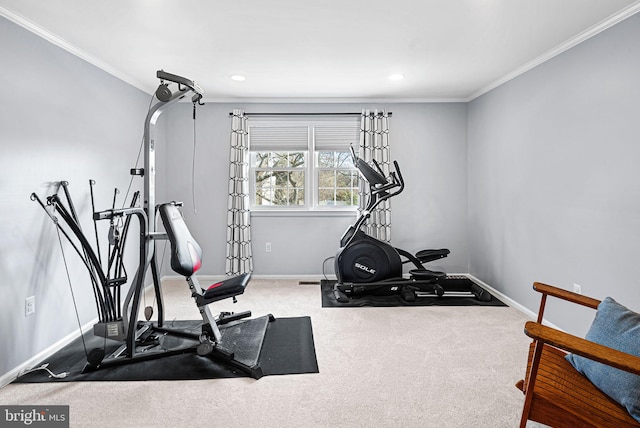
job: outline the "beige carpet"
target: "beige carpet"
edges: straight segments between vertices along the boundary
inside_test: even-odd
[[[95,382],[29,384],[12,384],[0,389],[0,405],[20,404],[70,405],[70,420],[73,427],[419,427],[514,427],[518,425],[523,396],[513,385],[523,376],[529,342],[522,331],[526,316],[511,307],[459,307],[321,308],[320,285],[301,285],[296,281],[270,281],[254,280],[236,305],[225,301],[213,305],[215,311],[252,309],[254,317],[269,313],[277,317],[311,316],[320,374],[269,376],[257,380],[247,378],[194,381]],[[166,281],[165,288],[167,319],[198,319],[198,314],[184,282]]]

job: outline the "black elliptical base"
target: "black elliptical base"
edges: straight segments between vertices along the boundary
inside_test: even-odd
[[[450,291],[450,295],[445,294],[440,297],[435,293],[416,293],[416,300],[404,299],[400,292],[383,295],[379,292],[375,294],[366,294],[362,292],[348,294],[337,289],[335,280],[321,280],[321,287],[322,307],[383,307],[406,306],[489,306],[504,307],[508,306],[479,285],[463,275],[448,275],[446,279],[441,282],[442,288]],[[456,290],[462,294],[466,292],[466,295],[454,295]],[[468,293],[473,287],[474,293]]]

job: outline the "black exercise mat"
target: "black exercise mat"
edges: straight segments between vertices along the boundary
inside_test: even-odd
[[[335,298],[333,291],[333,287],[336,282],[335,280],[322,280],[321,285],[322,307],[383,307],[406,306],[508,306],[491,294],[491,301],[485,302],[481,301],[473,297],[419,297],[413,302],[407,302],[398,294],[382,296],[380,295],[360,295],[349,299],[349,302],[344,303],[338,302]],[[445,290],[447,285],[457,289],[473,283],[471,280],[465,277],[448,277],[445,281]]]
[[[227,365],[196,354],[192,352],[169,356],[112,367],[102,368],[96,371],[83,374],[81,372],[86,362],[82,341],[78,338],[52,356],[33,367],[38,367],[45,363],[49,363],[48,368],[54,373],[68,372],[67,378],[59,379],[51,378],[46,371],[40,370],[25,375],[17,379],[14,383],[36,383],[56,381],[131,381],[154,380],[189,380],[242,377],[249,377],[246,373]],[[310,316],[309,317],[277,318],[268,325],[261,354],[258,361],[264,375],[277,375],[311,373],[319,373],[316,357]],[[166,323],[166,327],[197,332],[202,321],[176,321]],[[95,336],[89,331],[85,336],[87,350],[104,346],[104,339]],[[164,348],[170,349],[187,344],[189,340],[166,336],[162,344]],[[108,351],[114,351],[120,345],[108,340]]]

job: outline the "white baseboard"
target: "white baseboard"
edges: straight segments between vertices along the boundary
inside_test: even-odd
[[[480,285],[500,300],[509,306],[514,308],[518,310],[526,315],[530,318],[535,319],[537,318],[537,314],[500,292],[488,284],[480,280],[474,276],[470,274],[465,274],[468,278]]]
[[[518,310],[532,320],[537,320],[537,313],[530,310],[492,287],[486,283],[482,281],[470,274],[465,274],[467,277],[489,291],[489,292],[509,306],[514,308]],[[562,331],[564,331],[559,327],[545,319],[543,319],[543,324],[555,329]]]
[[[6,373],[0,376],[0,389],[17,379],[20,374],[32,368],[37,364],[59,351],[81,335],[92,329],[94,324],[99,321],[97,317],[82,327],[81,331],[77,330],[69,334],[60,340],[32,357],[23,363]]]

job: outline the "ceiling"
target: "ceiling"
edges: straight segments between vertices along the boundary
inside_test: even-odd
[[[628,0],[366,0],[252,0],[232,1],[196,0],[0,0],[0,14],[57,44],[138,88],[151,93],[158,83],[154,73],[159,69],[194,80],[205,90],[205,101],[354,101],[377,100],[414,102],[425,101],[468,101],[522,73],[639,11],[640,1]],[[229,76],[238,74],[247,77],[243,82],[232,81]],[[390,80],[388,76],[399,73],[405,76],[403,80]]]

